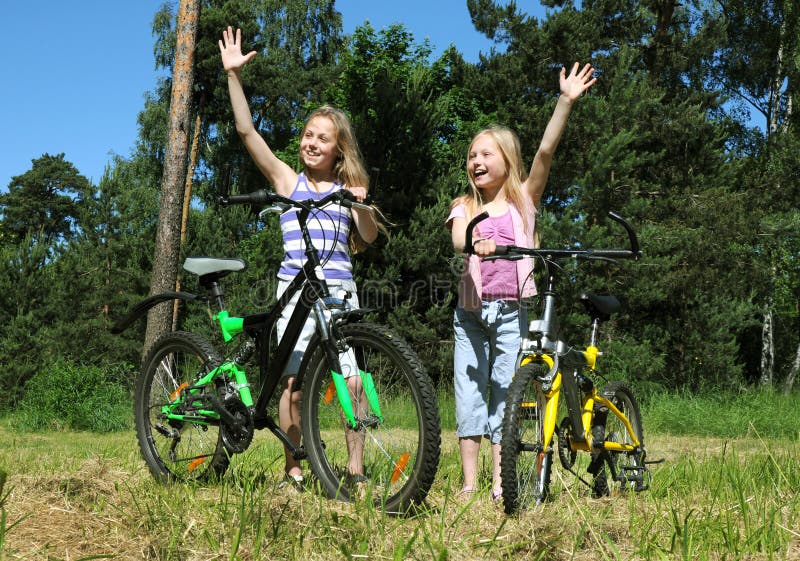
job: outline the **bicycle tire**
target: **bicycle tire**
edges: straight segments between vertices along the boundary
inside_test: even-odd
[[[639,406],[629,386],[625,382],[615,381],[606,385],[601,392],[604,397],[610,401],[627,417],[640,444],[640,450],[644,450],[644,441],[641,415]],[[629,472],[640,475],[645,467],[641,451],[627,452],[618,452],[610,451],[608,453],[616,473],[620,476],[617,482],[619,489],[623,491],[636,486],[636,481],[624,476]],[[606,416],[604,440],[627,444],[632,444],[631,439],[622,421],[610,411]],[[595,475],[592,485],[593,495],[597,497],[609,495],[615,484],[609,484],[605,463]]]
[[[338,329],[339,335],[354,352],[360,369],[371,374],[379,397],[384,422],[345,433],[342,408],[334,396],[331,372],[322,345],[311,346],[314,350],[305,365],[301,404],[301,423],[304,446],[312,471],[328,496],[344,501],[367,497],[388,513],[401,514],[424,501],[436,475],[440,452],[441,437],[438,407],[433,385],[419,359],[403,339],[384,327],[364,322],[344,324]],[[363,470],[349,467],[348,438],[353,446],[363,441]],[[367,402],[355,396],[350,388],[356,418],[365,419],[369,417]]]
[[[502,429],[501,448],[501,473],[504,510],[508,515],[542,503],[548,498],[553,456],[553,450],[544,450],[544,411],[546,399],[536,379],[547,373],[547,367],[542,363],[531,363],[518,369],[508,390]]]
[[[179,331],[164,334],[154,342],[147,354],[135,384],[134,409],[136,433],[141,453],[153,476],[160,482],[206,480],[223,475],[229,464],[229,457],[224,448],[219,425],[186,422],[166,421],[160,408],[173,400],[169,397],[183,384],[191,385],[199,378],[221,364],[222,360],[215,348],[203,338],[192,333]]]

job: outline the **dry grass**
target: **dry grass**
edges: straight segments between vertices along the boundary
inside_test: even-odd
[[[281,474],[280,452],[269,435],[258,435],[250,451],[237,459],[222,482],[209,486],[155,484],[139,458],[133,433],[114,434],[56,433],[32,436],[11,434],[0,426],[0,469],[8,472],[4,544],[0,538],[0,559],[67,560],[112,558],[125,560],[298,559],[509,559],[580,560],[625,559],[800,559],[797,443],[784,443],[782,451],[755,438],[728,440],[663,437],[650,437],[650,457],[669,459],[654,469],[653,489],[641,494],[591,500],[586,489],[570,480],[562,482],[564,471],[554,472],[555,499],[539,510],[508,518],[488,497],[488,489],[465,505],[453,498],[460,481],[454,438],[446,437],[440,471],[426,511],[413,518],[390,518],[366,503],[344,504],[309,493],[300,494],[276,488]],[[708,542],[731,540],[731,550]],[[752,487],[757,474],[765,484]],[[737,483],[738,473],[749,479]]]

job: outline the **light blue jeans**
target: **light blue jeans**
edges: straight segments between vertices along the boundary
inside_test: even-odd
[[[456,433],[458,437],[484,436],[496,444],[500,444],[502,424],[506,395],[511,382],[520,345],[522,329],[526,324],[526,314],[517,301],[482,301],[482,310],[471,312],[457,306],[454,315],[454,379],[456,414]]]

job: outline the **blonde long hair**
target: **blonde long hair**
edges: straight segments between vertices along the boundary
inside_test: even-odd
[[[516,134],[508,127],[497,125],[493,125],[477,133],[473,138],[468,148],[467,155],[467,174],[469,179],[470,193],[461,196],[452,203],[451,208],[463,203],[467,212],[467,221],[471,220],[478,212],[483,203],[483,199],[480,190],[476,187],[469,169],[469,155],[475,142],[479,137],[488,136],[495,142],[504,161],[506,178],[501,188],[507,200],[512,202],[522,216],[524,230],[528,231],[529,221],[526,210],[528,206],[527,198],[522,189],[522,185],[527,177],[523,166],[520,142]]]
[[[306,120],[302,131],[303,135],[308,124],[314,117],[325,117],[331,120],[335,130],[337,147],[339,154],[333,168],[333,172],[339,182],[346,186],[364,187],[369,192],[369,179],[360,149],[349,118],[343,111],[326,103],[313,111]],[[357,229],[353,224],[348,235],[348,240],[351,252],[354,254],[364,250],[367,246],[359,234]],[[379,219],[377,229],[388,237],[389,232]],[[379,216],[383,218],[382,214],[376,209]]]
[[[337,147],[339,155],[334,165],[333,172],[338,181],[346,185],[363,187],[369,190],[369,180],[363,160],[350,120],[344,112],[330,105],[326,104],[319,107],[310,114],[306,120],[302,133],[304,134],[309,122],[316,117],[325,117],[331,120],[335,130]]]

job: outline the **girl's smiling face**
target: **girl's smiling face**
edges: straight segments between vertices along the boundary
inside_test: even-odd
[[[325,173],[330,172],[333,168],[339,155],[335,125],[330,118],[323,116],[316,116],[309,120],[304,128],[300,142],[300,157],[306,168],[310,170]]]
[[[473,142],[469,150],[467,163],[468,173],[474,184],[479,189],[499,189],[505,182],[508,176],[507,167],[504,159],[496,142],[489,135],[480,135]]]

